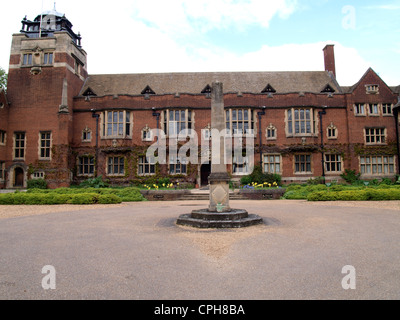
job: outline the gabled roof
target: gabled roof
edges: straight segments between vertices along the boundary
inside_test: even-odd
[[[81,93],[86,91],[89,86],[98,96],[113,95],[141,95],[143,88],[148,86],[159,95],[166,94],[186,93],[191,94],[200,94],[207,85],[215,81],[219,81],[223,83],[224,93],[255,93],[259,94],[265,83],[273,83],[276,93],[307,92],[320,93],[321,89],[328,84],[337,92],[341,92],[341,88],[337,84],[326,71],[311,71],[299,72],[224,72],[172,73],[126,74],[90,75],[81,90]]]
[[[400,95],[400,85],[396,87],[390,87],[394,93],[396,93]]]
[[[369,73],[371,73],[371,72],[387,86],[392,92],[396,92],[394,91],[393,91],[393,87],[389,87],[381,78],[372,68],[368,68],[368,69],[357,83],[352,86],[342,87],[343,92],[346,93],[351,93],[356,89],[357,89],[360,84],[362,83]]]

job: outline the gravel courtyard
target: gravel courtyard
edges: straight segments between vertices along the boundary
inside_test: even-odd
[[[242,229],[202,230],[174,225],[177,217],[192,210],[207,207],[208,201],[123,203],[116,205],[75,206],[71,205],[49,206],[0,206],[0,299],[240,299],[400,299],[400,201],[380,202],[309,202],[301,200],[275,200],[269,201],[231,201],[231,206],[262,216],[266,224]],[[56,274],[56,290],[42,289],[42,268],[47,265],[55,266]],[[356,289],[344,290],[342,286],[342,268],[347,265],[354,266],[356,273]]]

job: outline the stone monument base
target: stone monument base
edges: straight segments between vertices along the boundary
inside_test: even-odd
[[[247,227],[264,223],[263,222],[263,218],[253,214],[248,214],[247,210],[237,209],[232,209],[228,212],[211,212],[207,209],[202,209],[200,210],[193,210],[191,214],[187,214],[181,215],[178,219],[176,223],[179,225],[188,226],[199,228],[238,228]]]

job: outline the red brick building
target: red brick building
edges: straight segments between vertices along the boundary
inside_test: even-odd
[[[183,129],[194,129],[200,142],[207,139],[211,121],[211,107],[210,90],[212,82],[217,80],[223,83],[227,129],[236,132],[251,130],[254,134],[255,160],[267,172],[280,174],[284,182],[302,182],[314,177],[324,176],[327,181],[338,180],[346,168],[360,173],[363,179],[394,178],[399,172],[398,153],[398,99],[400,87],[390,87],[371,69],[352,87],[341,87],[336,80],[334,50],[332,44],[324,47],[325,70],[308,72],[245,72],[89,75],[87,71],[87,56],[81,45],[81,37],[72,31],[72,23],[63,15],[51,10],[31,21],[23,19],[21,32],[13,35],[7,91],[0,91],[0,188],[25,188],[29,179],[45,178],[50,187],[66,186],[100,174],[115,184],[127,184],[157,180],[162,177],[168,177],[173,181],[183,181],[205,185],[210,169],[209,163],[182,163],[167,149],[167,164],[149,163],[145,156],[148,147],[156,142],[149,129],[161,128],[165,133],[167,147],[172,136]],[[227,167],[235,180],[248,173],[247,157],[241,164],[235,160]]]

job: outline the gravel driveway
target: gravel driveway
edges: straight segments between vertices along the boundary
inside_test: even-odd
[[[299,200],[275,200],[271,201],[231,201],[231,207],[247,210],[264,218],[266,224],[242,229],[204,230],[176,226],[174,222],[179,215],[207,206],[207,201],[123,203],[118,205],[72,206],[0,206],[0,299],[234,299],[400,299],[400,201],[380,202],[310,202]],[[47,265],[55,266],[56,274],[56,290],[44,290],[42,268]],[[355,266],[356,290],[342,288],[342,268],[347,265]]]

